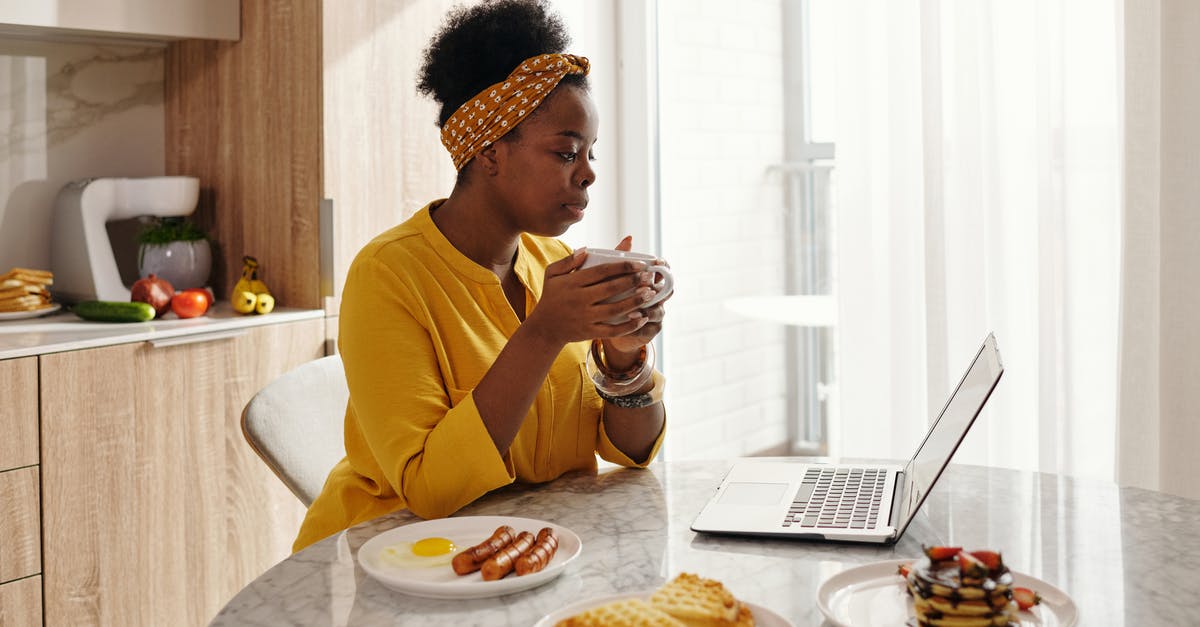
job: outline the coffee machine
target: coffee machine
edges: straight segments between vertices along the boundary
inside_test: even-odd
[[[199,192],[199,178],[186,176],[158,176],[142,178],[87,178],[68,183],[60,191],[55,201],[51,245],[51,266],[55,280],[52,290],[57,301],[72,302],[91,300],[129,301],[131,289],[122,281],[108,228],[110,222],[145,216],[169,217],[190,215],[197,207]]]

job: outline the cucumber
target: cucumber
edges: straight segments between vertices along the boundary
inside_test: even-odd
[[[151,305],[141,302],[94,301],[85,301],[76,304],[72,310],[76,315],[86,320],[109,322],[144,322],[155,318],[155,310]]]

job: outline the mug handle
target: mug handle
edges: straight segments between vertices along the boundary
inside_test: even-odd
[[[652,285],[656,293],[654,297],[641,306],[643,308],[648,308],[657,304],[669,296],[673,291],[673,276],[669,267],[659,264],[648,266],[646,270],[654,272],[658,275],[662,275],[662,280]]]

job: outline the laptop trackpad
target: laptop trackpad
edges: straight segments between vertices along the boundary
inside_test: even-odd
[[[788,483],[768,483],[732,482],[727,484],[718,502],[722,505],[769,506],[779,504],[789,485]]]

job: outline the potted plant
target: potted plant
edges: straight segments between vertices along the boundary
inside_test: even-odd
[[[168,281],[177,290],[206,286],[211,272],[212,262],[212,251],[208,235],[183,217],[154,217],[148,219],[146,226],[137,237],[139,242],[138,265],[139,275],[144,278],[154,274]]]

